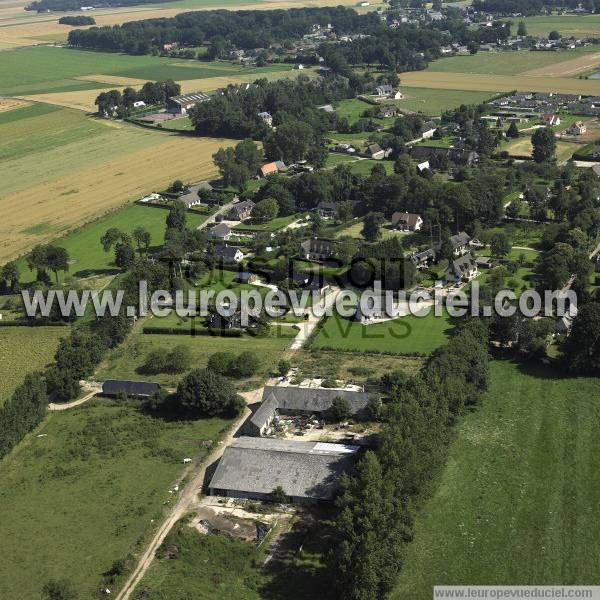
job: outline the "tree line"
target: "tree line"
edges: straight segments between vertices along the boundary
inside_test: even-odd
[[[147,105],[165,105],[170,97],[178,96],[181,92],[181,86],[170,79],[169,80],[154,82],[146,82],[139,91],[131,87],[127,87],[122,90],[115,89],[100,93],[95,100],[95,104],[98,108],[98,113],[105,116],[122,118],[128,116],[131,112],[136,102],[142,101]]]
[[[69,32],[68,43],[73,47],[123,51],[138,54],[146,54],[169,43],[195,47],[207,44],[223,45],[227,42],[240,49],[266,48],[275,42],[300,38],[311,32],[313,26],[332,24],[338,33],[375,33],[381,29],[379,18],[374,14],[359,15],[355,10],[343,7],[303,8],[285,10],[247,10],[233,11],[217,10],[187,13],[183,13],[171,18],[150,19],[132,22],[121,25],[100,27],[87,30],[77,30]]]
[[[425,493],[435,471],[444,462],[451,429],[466,407],[475,405],[488,386],[488,330],[484,320],[471,319],[459,323],[455,334],[446,346],[437,350],[420,373],[412,378],[401,372],[390,373],[381,380],[389,398],[383,408],[383,427],[377,448],[367,452],[357,465],[354,473],[342,476],[340,490],[336,500],[336,514],[331,523],[331,549],[326,558],[338,596],[356,600],[375,600],[386,596],[394,586],[402,566],[402,558],[406,545],[413,537],[413,508],[415,501]]]

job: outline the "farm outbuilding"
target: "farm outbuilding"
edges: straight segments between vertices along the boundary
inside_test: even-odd
[[[115,397],[120,394],[124,394],[129,397],[136,398],[148,398],[158,391],[161,387],[157,384],[152,382],[147,382],[124,380],[106,380],[102,386],[102,396]]]
[[[241,437],[236,439],[226,448],[209,485],[209,493],[213,495],[270,501],[274,488],[281,487],[291,502],[309,504],[332,501],[337,490],[339,477],[342,473],[351,469],[359,450],[358,446],[317,442],[303,442],[251,437]]]

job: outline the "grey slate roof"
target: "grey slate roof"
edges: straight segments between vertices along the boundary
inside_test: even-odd
[[[231,228],[224,223],[219,223],[213,227],[210,231],[211,237],[219,238],[223,238],[231,234]]]
[[[251,424],[260,429],[266,424],[277,410],[292,412],[296,411],[300,412],[323,413],[330,409],[334,399],[340,397],[345,399],[348,403],[350,410],[353,414],[359,413],[367,407],[369,398],[367,393],[342,389],[328,388],[309,388],[294,386],[265,386],[262,397],[263,403],[250,419]]]
[[[212,493],[226,492],[234,496],[236,492],[247,494],[269,495],[277,486],[281,486],[287,495],[296,498],[315,500],[332,500],[337,489],[339,476],[352,467],[359,447],[336,444],[279,440],[266,438],[242,437],[236,439],[226,448],[209,485]]]
[[[115,396],[120,393],[124,393],[128,396],[139,397],[149,397],[159,390],[160,386],[156,383],[124,380],[106,380],[102,386],[102,394],[108,396]]]

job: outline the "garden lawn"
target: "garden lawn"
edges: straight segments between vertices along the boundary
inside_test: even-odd
[[[18,385],[22,383],[26,374],[38,370],[43,370],[48,364],[52,363],[61,338],[68,336],[70,331],[69,327],[12,327],[0,327],[0,406],[8,399]]]
[[[0,566],[0,598],[39,598],[42,587],[47,580],[66,578],[72,581],[81,600],[96,598],[103,576],[115,561],[143,548],[150,534],[162,519],[164,507],[173,504],[175,495],[168,492],[183,472],[182,457],[202,459],[229,426],[228,420],[212,419],[189,422],[168,422],[139,413],[137,402],[118,402],[100,399],[82,407],[59,413],[50,413],[41,425],[0,463],[0,536],[3,541],[3,559]]]
[[[416,519],[414,540],[408,548],[403,571],[392,599],[431,600],[433,585],[535,585],[600,585],[600,537],[597,525],[600,515],[600,389],[596,378],[561,378],[556,368],[522,367],[507,361],[494,361],[491,365],[491,387],[477,409],[466,415],[450,448],[448,461],[435,494],[423,504]]]
[[[377,105],[373,105],[356,98],[353,99],[345,100],[340,101],[336,107],[336,111],[339,116],[347,119],[350,124],[352,124],[365,116],[362,114],[377,107]],[[379,119],[375,119],[376,122],[384,122]]]
[[[436,317],[432,311],[428,315],[422,317],[411,315],[391,321],[366,325],[335,315],[326,319],[325,323],[313,341],[310,347],[316,349],[346,350],[350,351],[413,355],[428,355],[438,348],[446,343],[452,332],[453,327],[447,314],[442,317]]]

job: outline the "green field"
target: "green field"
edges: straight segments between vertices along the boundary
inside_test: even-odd
[[[397,100],[392,102],[401,109],[409,111],[418,112],[428,116],[437,116],[442,114],[442,112],[456,108],[463,104],[469,105],[482,103],[490,99],[493,95],[493,93],[482,91],[469,91],[442,89],[434,89],[414,87],[401,86],[401,90],[405,97],[401,100]]]
[[[352,350],[353,351],[398,354],[411,354],[428,355],[447,341],[452,332],[453,327],[448,316],[436,317],[432,310],[429,315],[420,317],[411,315],[390,321],[368,325],[363,325],[357,322],[342,318],[338,315],[327,318],[324,325],[312,342],[311,348],[320,349]]]
[[[191,350],[193,368],[205,368],[209,357],[216,352],[231,352],[237,355],[243,351],[252,351],[261,359],[261,367],[258,373],[249,379],[235,382],[245,389],[253,389],[263,384],[265,379],[274,369],[282,354],[290,344],[297,331],[290,327],[281,328],[280,336],[275,330],[269,337],[259,337],[245,336],[232,338],[223,337],[158,334],[142,334],[139,326],[124,344],[112,351],[108,358],[100,367],[95,376],[101,380],[110,378],[123,379],[140,379],[137,369],[145,363],[148,354],[154,350],[169,350],[178,345],[185,345]],[[159,374],[144,378],[169,386],[175,386],[183,375]],[[155,319],[149,319],[143,325],[152,325]]]
[[[114,264],[114,252],[104,252],[100,242],[102,235],[110,228],[115,227],[130,234],[136,227],[144,227],[151,235],[151,246],[163,245],[168,209],[137,204],[130,204],[125,207],[109,214],[55,241],[56,245],[67,248],[72,262],[66,276],[84,277],[92,275],[114,273],[118,271]],[[207,217],[196,212],[188,212],[188,228],[198,227]],[[21,281],[33,280],[35,274],[27,270],[24,259],[20,264],[22,275]]]
[[[427,71],[503,75],[516,75],[525,71],[552,65],[563,61],[575,59],[589,52],[594,52],[595,46],[565,51],[557,52],[534,52],[526,50],[499,52],[479,52],[475,55],[464,55],[442,58],[431,63]]]
[[[548,16],[536,16],[514,19],[515,23],[524,21],[529,35],[538,36],[547,36],[551,31],[556,30],[560,32],[563,37],[584,37],[589,36],[594,37],[598,37],[600,30],[600,15],[552,15]]]
[[[408,550],[404,569],[393,597],[398,599],[431,600],[433,584],[534,585],[600,584],[600,540],[597,524],[600,514],[600,417],[598,410],[600,395],[597,379],[585,378],[561,379],[551,367],[528,370],[506,361],[492,363],[490,390],[476,410],[466,416],[450,449],[449,459],[435,495],[423,505],[416,520],[415,537]]]
[[[61,413],[53,413],[0,464],[0,536],[3,541],[3,559],[0,566],[0,598],[39,598],[41,588],[48,579],[67,578],[72,580],[82,599],[95,598],[104,573],[118,560],[139,549],[161,518],[165,504],[172,504],[174,495],[167,493],[183,470],[182,459],[187,456],[201,458],[207,453],[206,440],[216,441],[228,425],[227,421],[214,419],[191,422],[168,422],[141,414],[134,403],[119,404],[108,400],[99,400],[91,404]]]
[[[38,154],[43,155],[54,150],[59,151],[63,146],[82,141],[89,144],[92,138],[101,134],[114,133],[98,120],[88,118],[80,111],[61,108],[44,104],[36,104],[0,113],[0,125],[2,134],[0,138],[0,161],[14,160],[31,157]],[[7,182],[2,181],[2,193],[13,191],[10,176]]]
[[[346,100],[340,101],[335,110],[340,117],[345,117],[348,121],[351,124],[357,121],[361,118],[366,118],[363,116],[363,112],[378,108],[377,106],[367,103],[357,98]],[[376,119],[376,122],[382,123],[386,120]],[[393,121],[393,119],[388,119],[389,121]]]
[[[16,387],[22,383],[25,375],[36,370],[41,370],[53,360],[60,338],[69,335],[69,327],[0,327],[0,406],[10,396]]]
[[[265,73],[284,70],[289,67],[285,65],[273,65],[262,68],[246,68],[228,63],[204,63],[200,61],[185,60],[146,55],[140,56],[79,50],[58,47],[44,46],[5,51],[0,56],[0,96],[28,95],[52,92],[84,90],[111,87],[107,84],[78,80],[74,78],[89,75],[108,75],[156,81],[171,78],[175,80],[188,80],[224,76],[240,73]]]

